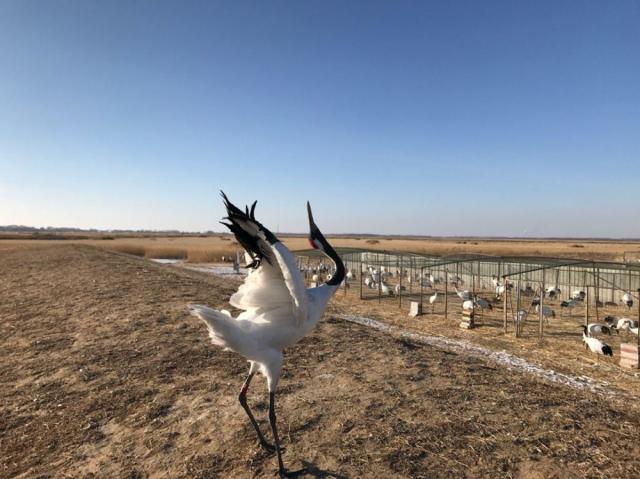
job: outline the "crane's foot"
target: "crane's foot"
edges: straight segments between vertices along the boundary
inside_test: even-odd
[[[271,454],[275,453],[277,451],[276,450],[275,446],[265,441],[260,441],[260,444],[263,449],[267,452]]]
[[[307,468],[306,467],[295,471],[288,471],[285,469],[280,469],[277,474],[279,475],[280,479],[288,479],[297,478],[308,474],[309,472]]]

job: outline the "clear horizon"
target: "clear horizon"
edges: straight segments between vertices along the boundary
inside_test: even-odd
[[[305,202],[310,199],[319,226],[329,234],[503,237],[639,238],[637,186],[640,182],[640,2],[441,2],[274,2],[107,2],[8,0],[0,4],[0,60],[5,72],[0,77],[0,224],[111,229],[222,231],[223,208],[218,191],[222,188],[239,207],[258,199],[257,218],[273,231],[306,232]]]

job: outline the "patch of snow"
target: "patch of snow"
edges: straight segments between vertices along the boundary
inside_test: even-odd
[[[177,259],[157,258],[151,258],[151,260],[157,263],[164,264],[176,264],[184,262],[182,261],[184,260]]]
[[[467,341],[425,335],[408,331],[373,319],[354,315],[344,314],[335,316],[341,319],[375,329],[400,338],[412,340],[417,343],[430,345],[447,351],[485,358],[493,361],[510,369],[516,369],[553,383],[561,384],[579,390],[585,390],[602,395],[615,396],[614,392],[609,389],[609,384],[605,382],[600,382],[585,376],[574,376],[562,373],[536,365],[505,351],[493,351],[473,344]]]
[[[234,277],[242,277],[246,276],[247,272],[245,268],[240,268],[238,272],[234,271],[233,266],[220,265],[216,264],[201,264],[191,265],[183,264],[182,267],[192,270],[214,275],[216,276],[225,277],[233,276]]]

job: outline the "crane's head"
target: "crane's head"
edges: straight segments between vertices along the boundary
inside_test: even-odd
[[[309,202],[307,202],[307,209],[308,213],[309,223],[310,230],[308,239],[310,244],[312,248],[325,252],[325,247],[329,245],[327,241],[315,223],[312,212],[311,207]]]
[[[332,259],[336,265],[336,272],[328,282],[327,280],[327,284],[337,286],[342,282],[345,276],[345,270],[344,265],[340,257],[326,239],[317,226],[314,221],[310,204],[307,201],[307,207],[310,230],[308,239],[311,246],[315,249],[319,250]]]

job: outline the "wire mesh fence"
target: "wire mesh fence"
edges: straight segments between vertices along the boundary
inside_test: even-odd
[[[347,268],[347,277],[343,285],[344,293],[361,300],[392,304],[409,312],[410,302],[418,302],[424,314],[456,318],[469,309],[477,322],[512,331],[517,335],[543,335],[545,326],[556,316],[582,323],[601,319],[611,311],[623,313],[629,309],[623,300],[628,294],[637,305],[640,286],[640,264],[633,262],[603,262],[551,257],[518,257],[475,255],[462,255],[441,257],[423,254],[344,248],[336,248]],[[325,282],[334,272],[332,263],[314,249],[296,252],[299,267],[310,285]]]

